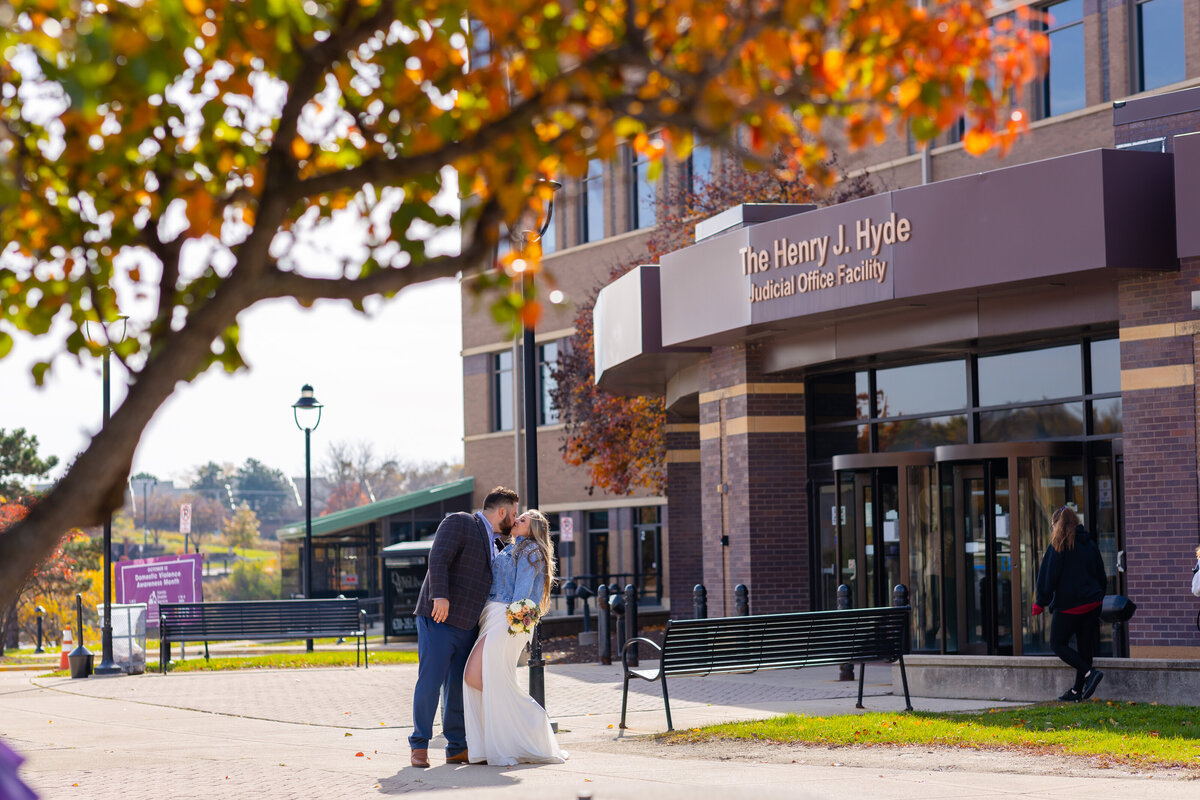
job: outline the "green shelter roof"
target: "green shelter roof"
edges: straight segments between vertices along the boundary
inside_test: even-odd
[[[466,477],[458,480],[349,509],[342,510],[314,518],[312,522],[312,535],[316,537],[334,534],[389,516],[433,504],[452,497],[474,493],[474,477]],[[305,534],[305,522],[302,521],[277,529],[277,535],[280,540],[303,538]]]

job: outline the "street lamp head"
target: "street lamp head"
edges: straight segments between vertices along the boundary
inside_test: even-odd
[[[128,315],[119,315],[112,320],[97,322],[85,319],[84,326],[84,336],[92,346],[108,349],[123,342],[127,336]]]
[[[313,387],[309,384],[305,384],[302,388],[300,398],[292,405],[294,412],[294,416],[298,429],[311,431],[316,429],[320,422],[322,406],[315,398]]]
[[[46,613],[46,609],[43,606],[40,605],[36,606],[36,613],[40,615],[44,615]]]
[[[536,184],[539,187],[549,187],[551,191],[550,197],[548,203],[546,217],[538,232],[539,241],[550,227],[554,208],[554,199],[558,190],[562,188],[562,183],[551,179],[539,179]]]

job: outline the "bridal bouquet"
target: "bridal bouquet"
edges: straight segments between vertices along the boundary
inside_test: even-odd
[[[530,599],[525,599],[508,604],[506,611],[509,635],[530,634],[540,618],[540,607]]]

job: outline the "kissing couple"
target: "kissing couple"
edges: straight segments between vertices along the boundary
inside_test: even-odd
[[[532,633],[511,630],[507,611],[509,604],[529,599],[542,613],[547,609],[555,569],[548,518],[536,509],[518,515],[519,496],[513,490],[498,486],[487,495],[481,512],[449,514],[437,528],[416,608],[419,664],[413,703],[414,732],[409,738],[413,767],[429,767],[428,746],[440,697],[447,763],[507,766],[522,763],[562,763],[569,755],[558,746],[546,711],[516,682],[516,664]]]

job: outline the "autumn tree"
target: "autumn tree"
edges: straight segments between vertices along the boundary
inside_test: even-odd
[[[0,603],[0,656],[4,655],[6,646],[15,646],[18,622],[23,617],[29,620],[35,619],[34,606],[42,603],[48,610],[44,630],[51,632],[62,629],[63,623],[71,623],[69,610],[74,608],[71,602],[76,592],[87,590],[91,580],[78,574],[86,565],[88,553],[88,537],[76,529],[59,540],[49,556],[30,573],[20,587],[12,603]],[[27,494],[6,499],[0,498],[0,541],[10,528],[28,515],[30,508],[39,501],[35,495]],[[32,635],[32,630],[27,630],[26,635]]]
[[[226,521],[223,528],[223,533],[228,546],[235,549],[240,547],[243,551],[253,545],[259,539],[259,520],[253,509],[244,501]]]
[[[411,492],[457,479],[462,477],[462,464],[436,461],[421,462],[405,461],[392,456],[378,456],[370,442],[351,442],[339,441],[329,446],[321,473],[331,488],[322,515]]]
[[[693,244],[695,223],[740,203],[811,203],[834,204],[874,193],[866,175],[845,181],[828,190],[791,176],[780,179],[781,170],[749,171],[730,166],[718,180],[686,185],[681,177],[669,184],[659,224],[647,241],[646,252],[613,268],[604,284],[598,285],[587,299],[579,304],[574,322],[575,331],[558,359],[553,397],[565,429],[561,450],[566,463],[587,468],[590,481],[589,492],[598,487],[611,494],[624,495],[640,487],[661,495],[666,488],[665,408],[661,397],[622,397],[599,390],[594,383],[593,309],[599,290],[637,265],[657,262],[660,256]]]
[[[0,330],[0,358],[35,336],[54,337],[60,353],[32,368],[39,382],[57,359],[105,348],[83,336],[84,322],[129,316],[128,337],[111,346],[133,377],[124,401],[43,502],[0,541],[0,597],[9,597],[70,527],[96,524],[119,505],[138,437],[175,388],[212,366],[242,369],[237,315],[262,300],[333,298],[359,306],[418,282],[483,268],[479,291],[485,291],[501,323],[534,322],[540,309],[523,275],[540,268],[537,242],[488,264],[501,224],[520,230],[520,216],[539,212],[551,190],[541,178],[581,176],[590,157],[612,158],[624,141],[658,165],[667,147],[685,156],[696,133],[756,163],[782,148],[790,172],[817,168],[828,155],[822,127],[831,120],[855,145],[883,135],[890,124],[925,141],[966,113],[965,145],[971,152],[1009,143],[1024,121],[1008,104],[1035,72],[1045,38],[1022,26],[989,26],[986,0],[913,4],[908,0],[620,0],[569,4],[529,0],[240,0],[80,3],[69,0],[0,1]],[[303,260],[311,245],[340,236],[334,259]],[[445,255],[442,232],[456,231],[459,252]]]
[[[43,458],[38,455],[39,442],[36,436],[28,434],[23,427],[10,431],[0,428],[0,496],[14,497],[25,493],[29,488],[26,484],[28,479],[43,477],[58,464],[58,458],[52,455]]]

